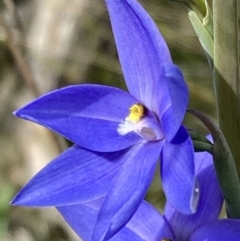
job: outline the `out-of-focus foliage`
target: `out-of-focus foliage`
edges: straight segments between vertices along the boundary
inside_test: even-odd
[[[42,94],[57,88],[68,85],[87,82],[110,85],[114,85],[125,88],[107,12],[103,0],[92,1],[86,0],[50,0],[46,1],[38,0],[19,0],[14,2],[18,13],[15,21],[11,12],[3,2],[10,2],[6,0],[1,3],[0,12],[12,34],[12,41],[22,52],[28,63],[37,87]],[[66,226],[63,220],[55,209],[30,209],[19,207],[12,207],[7,204],[20,187],[21,187],[39,170],[58,154],[58,150],[47,130],[34,124],[23,121],[14,117],[12,111],[24,105],[34,98],[31,89],[26,85],[21,73],[16,66],[16,62],[9,48],[9,42],[2,25],[0,23],[0,158],[0,241],[50,241],[79,240],[75,234]],[[182,5],[165,0],[143,0],[141,1],[158,25],[170,48],[174,62],[182,68],[190,89],[191,95],[190,106],[203,111],[211,116],[215,116],[211,78],[211,74],[203,51],[188,20],[186,11]],[[164,199],[159,187],[159,179],[156,177],[146,199],[161,208],[160,204]],[[200,125],[186,118],[187,126],[205,132]],[[67,143],[60,139],[61,144],[66,147]]]

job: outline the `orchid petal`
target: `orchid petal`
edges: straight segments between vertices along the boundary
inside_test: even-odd
[[[158,158],[161,150],[162,144],[161,142],[149,142],[133,147],[132,149],[132,155],[126,160],[111,187],[100,211],[93,238],[94,241],[104,241],[109,239],[119,231],[131,218],[136,211],[144,197],[154,175]]]
[[[161,240],[167,237],[172,239],[172,234],[169,227],[160,213],[148,203],[143,201],[131,220],[127,223],[125,227],[118,232],[114,237],[109,240],[114,241],[146,241]],[[103,199],[95,200],[94,201],[78,205],[74,205],[58,207],[58,209],[68,223],[79,236],[82,240],[87,241],[92,241],[92,236],[100,207],[101,207]]]
[[[168,91],[171,97],[171,104],[166,96],[162,96],[161,100],[159,103],[159,114],[164,134],[166,138],[169,142],[173,139],[177,132],[184,118],[188,104],[189,98],[189,92],[188,88],[181,71],[178,67],[172,64],[168,64],[163,66],[163,70],[162,79],[166,79],[165,80],[168,86]],[[159,92],[163,90],[159,90]]]
[[[125,159],[131,154],[131,150],[127,150],[110,153],[101,153],[93,152],[75,145],[53,160],[34,177],[30,181],[17,195],[11,203],[15,205],[32,206],[55,206],[75,204],[88,201],[97,198],[106,194],[113,180],[119,171]]]
[[[194,232],[189,241],[224,241],[228,240],[235,241],[239,241],[240,237],[240,220],[232,219],[223,219],[225,220],[220,220],[213,223],[210,223]]]
[[[194,154],[193,145],[191,140],[185,128],[182,125],[177,134],[171,143],[165,141],[161,155],[161,171],[162,185],[167,199],[176,209],[185,214],[192,214],[195,210],[195,197],[194,193],[195,187],[194,162]]]
[[[113,31],[124,76],[129,92],[135,97],[143,102],[150,110],[154,111],[154,106],[157,106],[160,97],[157,88],[166,89],[166,81],[160,79],[163,64],[172,63],[169,51],[165,41],[159,32],[157,27],[149,15],[136,0],[105,0],[107,5]]]
[[[34,101],[16,112],[14,113],[19,117],[35,122],[59,133],[75,143],[88,149],[96,151],[105,152],[115,151],[124,149],[136,143],[141,141],[141,139],[138,135],[133,133],[122,136],[117,131],[119,124],[129,115],[129,107],[139,102],[133,97],[126,92],[117,88],[97,85],[76,85],[57,90],[45,95]]]
[[[186,216],[179,212],[168,202],[166,204],[164,214],[166,218],[171,224],[171,228],[175,234],[175,238],[180,241],[188,240],[193,232],[207,223],[212,222],[217,220],[221,210],[223,202],[223,198],[221,192],[217,179],[213,164],[212,156],[209,153],[203,152],[201,153],[195,153],[195,166],[198,183],[199,183],[200,195],[199,201],[196,213],[191,215]]]
[[[127,223],[126,227],[130,229],[135,231],[137,233],[142,237],[144,241],[151,241],[155,240],[157,241],[165,239],[169,239],[173,240],[173,235],[171,230],[168,224],[160,213],[153,207],[148,203],[144,201],[143,201],[138,209],[132,218],[131,218],[130,222]]]

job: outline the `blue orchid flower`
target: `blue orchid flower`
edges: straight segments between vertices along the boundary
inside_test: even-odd
[[[223,202],[223,198],[217,180],[212,160],[212,156],[207,153],[196,153],[196,174],[199,181],[199,186],[201,189],[201,193],[196,213],[191,215],[184,215],[178,211],[167,201],[163,216],[147,202],[143,201],[134,215],[128,223],[114,236],[109,240],[114,241],[198,241],[224,241],[228,240],[235,241],[239,241],[240,233],[240,220],[232,219],[226,219],[218,220]],[[88,203],[77,205],[58,207],[58,209],[64,218],[83,241],[91,241],[94,229],[94,224],[96,223],[98,214],[103,201],[101,198]]]
[[[186,214],[195,212],[197,196],[195,191],[194,154],[192,142],[186,130],[182,124],[189,98],[188,89],[180,69],[172,63],[171,57],[167,46],[152,19],[136,0],[106,0],[114,35],[123,72],[129,93],[114,87],[98,85],[76,85],[57,90],[43,96],[15,112],[15,116],[38,123],[62,135],[76,144],[54,160],[35,176],[20,192],[15,198],[12,203],[16,205],[33,206],[62,206],[79,204],[105,196],[104,202],[99,213],[94,235],[94,240],[108,239],[121,229],[130,219],[141,203],[152,180],[159,158],[161,159],[161,175],[163,188],[167,198],[176,209]]]

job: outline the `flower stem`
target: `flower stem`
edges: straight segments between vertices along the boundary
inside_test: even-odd
[[[214,66],[213,75],[217,106],[217,111],[220,129],[221,129],[228,143],[236,164],[238,175],[240,177],[240,119],[239,96],[239,55],[238,32],[238,0],[213,0],[213,9],[214,31]]]
[[[240,188],[238,175],[236,169],[234,160],[232,154],[226,141],[224,136],[218,126],[206,115],[196,110],[192,109],[188,109],[188,112],[196,117],[207,127],[211,134],[214,142],[214,145],[212,151],[214,164],[218,180],[225,200],[226,210],[228,218],[232,218],[239,219],[240,217]]]

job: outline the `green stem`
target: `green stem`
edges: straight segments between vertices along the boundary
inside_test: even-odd
[[[207,127],[211,134],[214,142],[213,150],[212,151],[214,164],[218,180],[225,200],[226,210],[228,218],[240,219],[240,188],[238,175],[236,169],[234,160],[232,154],[226,141],[224,136],[219,128],[209,117],[202,113],[196,110],[192,109],[188,109],[188,112],[198,118]]]
[[[240,121],[239,98],[239,55],[238,32],[238,0],[214,0],[213,3],[214,36],[214,84],[216,96],[218,120],[219,120],[219,125],[228,143],[236,164],[238,175],[240,177]]]

